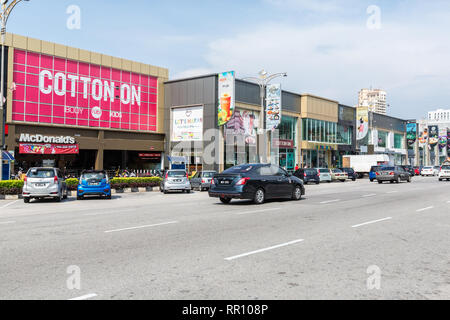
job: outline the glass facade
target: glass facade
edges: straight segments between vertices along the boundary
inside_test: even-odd
[[[278,128],[279,136],[279,140],[289,140],[293,141],[294,148],[280,148],[278,151],[278,155],[272,154],[272,156],[279,158],[279,165],[284,168],[289,172],[293,172],[297,163],[296,161],[297,135],[297,118],[288,116],[282,116],[281,122]]]
[[[403,146],[404,136],[400,134],[395,133],[394,136],[394,148],[398,149],[402,149],[404,148]]]
[[[319,120],[313,119],[302,119],[302,136],[303,140],[311,142],[327,143],[334,144],[338,143],[337,140],[337,125],[336,123]]]
[[[353,139],[353,127],[349,126],[345,126],[338,124],[337,129],[337,143],[343,145],[352,145]]]
[[[378,133],[378,147],[385,148],[387,147],[387,144],[389,132],[379,130]]]

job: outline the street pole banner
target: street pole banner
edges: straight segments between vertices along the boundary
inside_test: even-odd
[[[266,90],[266,97],[267,97],[266,101],[267,105],[266,112],[266,130],[270,130],[270,131],[274,130],[278,127],[281,122],[282,100],[281,88],[281,84],[268,84]]]
[[[447,155],[450,159],[450,128],[448,128],[447,131]]]
[[[439,140],[439,129],[437,125],[433,125],[428,127],[428,135],[429,143],[430,147],[434,147],[438,144]]]
[[[356,125],[357,131],[357,140],[361,140],[365,138],[367,136],[369,128],[369,114],[368,107],[357,107],[357,116],[356,121],[357,121]]]
[[[232,117],[234,112],[235,106],[235,72],[233,71],[228,72],[220,73],[218,77],[218,125],[221,126],[225,125]]]
[[[409,146],[414,145],[417,139],[417,123],[413,122],[409,123],[408,122],[406,128],[407,132],[406,134],[407,140],[407,142]]]
[[[439,131],[439,150],[441,151],[447,147],[447,129],[445,128],[440,128]]]

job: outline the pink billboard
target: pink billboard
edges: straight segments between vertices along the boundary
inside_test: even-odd
[[[12,108],[12,120],[21,122],[76,126],[81,127],[144,131],[156,131],[157,117],[157,78],[150,76],[82,62],[31,52],[15,49],[14,54],[14,60],[13,79],[14,85]]]

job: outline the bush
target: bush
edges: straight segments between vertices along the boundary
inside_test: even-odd
[[[71,179],[66,179],[66,184],[69,191],[76,191],[77,189],[78,183],[79,185],[79,180],[75,178],[69,178]]]
[[[132,188],[136,188],[143,187],[141,188],[159,186],[162,180],[162,178],[158,177],[143,177],[139,178],[114,178],[110,180],[111,186],[111,188],[116,189]]]
[[[21,180],[7,180],[5,181],[0,181],[0,194],[3,195],[17,195],[22,193],[23,183],[25,183]]]

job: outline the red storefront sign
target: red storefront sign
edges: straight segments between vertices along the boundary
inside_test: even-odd
[[[19,143],[19,153],[22,154],[79,154],[79,144],[51,144],[29,143]]]
[[[286,149],[294,149],[294,141],[292,140],[274,139],[272,142],[273,147],[276,147]]]

